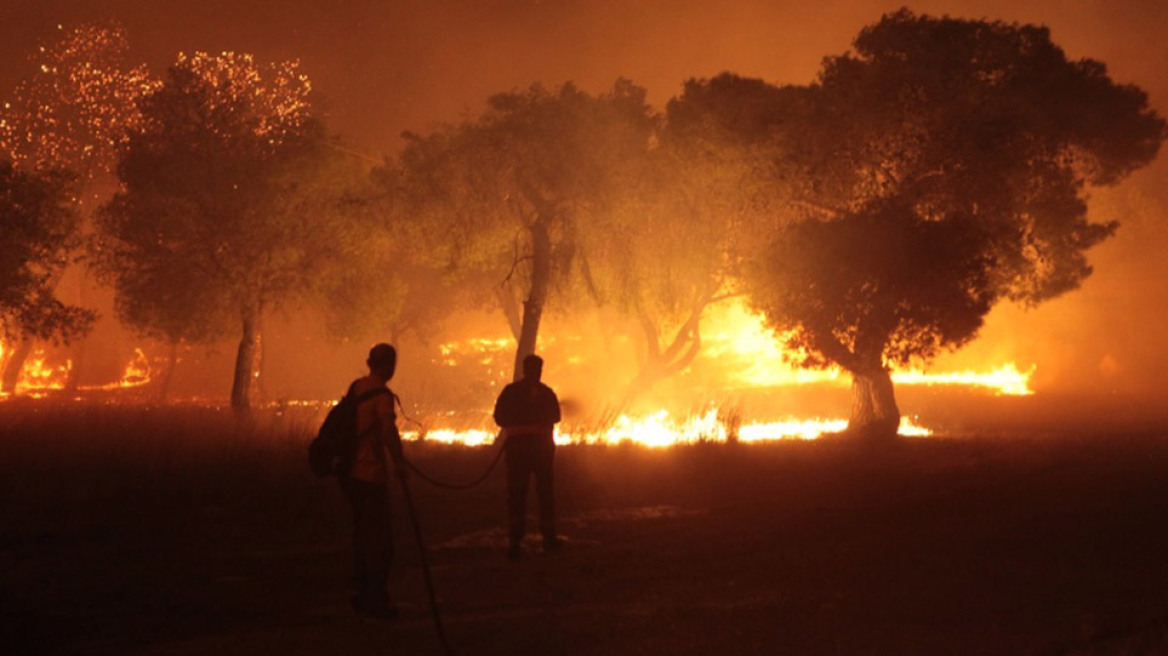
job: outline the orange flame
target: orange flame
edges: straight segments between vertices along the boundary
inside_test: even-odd
[[[751,423],[733,428],[719,416],[717,408],[711,408],[706,413],[685,418],[674,418],[664,409],[637,418],[621,415],[611,426],[597,430],[568,426],[558,431],[555,440],[558,445],[577,444],[612,444],[629,443],[655,448],[703,442],[725,443],[731,441],[754,443],[792,439],[811,440],[844,430],[848,422],[844,419],[802,419],[790,418],[782,421]],[[441,429],[427,432],[409,431],[402,436],[409,441],[422,439],[448,444],[478,446],[493,443],[497,433],[478,429],[459,431]],[[908,437],[924,437],[932,434],[931,430],[917,424],[915,418],[902,417],[899,434]]]
[[[766,326],[761,315],[751,312],[738,298],[709,309],[709,323],[714,327],[704,341],[703,351],[706,356],[724,361],[736,374],[736,379],[743,387],[770,387],[824,382],[847,384],[851,381],[839,368],[823,370],[806,370],[791,366],[780,343]],[[1033,395],[1030,383],[1035,367],[1023,372],[1012,361],[987,372],[968,370],[957,372],[939,372],[929,373],[919,370],[892,370],[892,379],[896,384],[929,386],[948,385],[986,388],[999,395]]]
[[[899,384],[932,386],[937,385],[962,385],[989,388],[999,395],[1018,396],[1032,395],[1033,391],[1030,387],[1030,380],[1036,368],[1033,366],[1025,372],[1019,370],[1014,363],[1007,363],[992,371],[983,373],[968,370],[958,372],[926,373],[918,370],[894,371],[892,375],[893,381]]]
[[[152,378],[152,370],[148,359],[141,348],[135,348],[135,355],[127,364],[120,380],[102,385],[84,387],[81,389],[90,389],[111,390],[138,387],[148,384]]]
[[[29,356],[23,367],[14,392],[28,394],[62,389],[64,388],[73,365],[72,360],[65,359],[64,363],[53,366],[48,364],[46,355],[43,349],[37,349]]]
[[[16,384],[14,393],[19,395],[42,396],[47,392],[65,389],[74,362],[69,358],[58,364],[52,364],[44,349],[38,348],[25,360]],[[150,382],[152,373],[149,360],[141,348],[135,348],[135,355],[127,364],[120,379],[107,384],[79,386],[80,391],[103,390],[112,390],[144,386]],[[5,355],[10,355],[5,344],[0,341],[0,363],[5,363]]]

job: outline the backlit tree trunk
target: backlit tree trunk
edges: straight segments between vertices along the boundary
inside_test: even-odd
[[[872,367],[860,372],[852,372],[853,378],[852,388],[853,394],[853,402],[847,431],[861,437],[881,439],[894,437],[897,433],[901,417],[895,398],[893,386],[889,371],[882,367]]]
[[[179,344],[178,340],[171,340],[169,348],[165,371],[159,383],[157,400],[161,403],[165,403],[168,399],[175,371],[177,367],[179,350]]]
[[[33,340],[27,337],[21,337],[15,348],[4,364],[3,370],[0,374],[0,392],[14,394],[26,361],[28,357],[32,352]],[[62,271],[58,270],[53,275],[49,283],[49,287],[55,295],[61,280]],[[72,367],[66,375],[67,383],[72,383],[74,380]],[[69,391],[75,391],[77,385],[73,384]]]
[[[708,297],[695,305],[685,323],[680,327],[667,347],[661,348],[659,330],[650,317],[643,312],[638,313],[645,340],[645,356],[639,372],[624,390],[607,413],[606,420],[614,420],[628,408],[637,397],[650,389],[660,381],[678,374],[686,369],[700,353],[702,345],[700,327],[700,321],[705,308],[711,301]]]
[[[66,378],[65,391],[71,394],[77,392],[80,380],[81,372],[87,365],[87,346],[88,338],[86,337],[79,340],[73,349],[72,358],[72,366],[69,370]]]
[[[259,375],[262,355],[261,324],[262,309],[257,308],[244,311],[241,340],[238,348],[231,397],[231,405],[234,412],[241,417],[249,414],[253,403]]]
[[[551,245],[547,222],[549,217],[542,215],[531,226],[532,246],[532,266],[530,292],[523,304],[523,312],[513,373],[513,380],[520,380],[523,374],[522,363],[526,356],[535,353],[540,325],[550,286],[551,266]]]
[[[72,366],[67,373],[65,391],[71,394],[77,392],[82,375],[88,367],[88,348],[90,337],[87,333],[79,338],[72,349]],[[92,284],[85,267],[81,267],[79,274],[77,297],[77,305],[84,307],[89,306],[92,293]],[[84,219],[87,225],[92,219],[90,213],[86,213]]]
[[[3,371],[0,375],[0,391],[10,394],[14,393],[26,360],[32,350],[32,340],[25,338],[19,341],[15,349],[5,363]]]
[[[496,293],[500,302],[500,306],[508,322],[513,338],[518,342],[522,329],[522,317],[519,305],[513,294],[509,284],[507,284],[496,288]]]

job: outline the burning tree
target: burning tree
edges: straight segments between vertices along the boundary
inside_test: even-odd
[[[100,178],[110,172],[118,147],[124,143],[129,130],[141,120],[135,102],[156,85],[142,66],[127,65],[128,44],[124,31],[116,25],[83,25],[71,28],[58,27],[59,35],[29,56],[33,72],[18,84],[11,98],[0,109],[0,150],[22,173],[11,174],[29,180],[39,177],[66,201],[83,210],[101,185]],[[30,324],[22,326],[16,315],[9,315],[6,338],[18,341],[18,346],[10,356],[3,377],[5,389],[11,390],[34,340],[48,338],[70,340],[86,333],[94,314],[74,308],[64,315],[75,318],[79,323],[46,322],[27,314]],[[87,213],[81,212],[79,217],[66,222],[50,219],[55,232],[68,225],[70,232],[56,234],[60,242],[45,252],[43,260],[55,263],[43,270],[39,293],[51,298],[71,257],[78,250]],[[13,244],[8,247],[36,251],[39,246]],[[13,227],[12,239],[26,233]],[[51,324],[60,328],[46,333],[44,328]],[[74,180],[62,187],[66,177]]]
[[[124,30],[118,26],[82,25],[68,29],[58,26],[59,38],[40,47],[30,58],[35,72],[17,86],[13,97],[0,112],[0,140],[6,153],[24,166],[32,168],[68,168],[87,181],[100,173],[112,171],[118,147],[125,143],[129,131],[141,122],[136,102],[158,86],[142,65],[132,67],[127,63],[128,43]]]
[[[770,150],[711,120],[715,114],[700,108],[705,98],[691,92],[671,101],[655,127],[651,147],[640,157],[626,159],[591,230],[581,235],[593,274],[589,279],[605,303],[634,320],[639,329],[640,369],[616,403],[613,412],[621,412],[631,400],[661,380],[683,372],[702,351],[702,318],[709,305],[740,294],[741,263],[756,246],[754,237],[775,215],[774,206],[779,181],[765,175]],[[750,113],[748,105],[734,101],[738,113]]]
[[[226,53],[216,56],[201,53],[179,57],[160,88],[140,102],[145,124],[132,132],[117,170],[124,187],[101,211],[96,259],[101,272],[115,285],[118,313],[130,324],[173,341],[205,342],[219,337],[233,322],[241,331],[231,395],[233,409],[244,412],[250,408],[260,369],[263,316],[313,292],[361,235],[340,219],[339,197],[352,169],[343,155],[332,149],[309,110],[310,82],[293,61],[261,66],[251,55]]]
[[[79,219],[74,204],[75,178],[69,174],[53,170],[34,172],[19,169],[9,161],[0,160],[0,336],[7,340],[17,337],[68,340],[87,331],[96,317],[92,311],[64,304],[54,296],[55,281],[68,262],[78,241],[77,226]],[[5,368],[4,390],[14,389],[19,368]]]
[[[581,235],[592,229],[612,189],[613,179],[627,162],[640,161],[649,145],[654,120],[644,100],[644,91],[625,81],[618,81],[611,92],[593,97],[568,83],[553,92],[537,85],[525,91],[496,95],[489,100],[489,109],[477,120],[444,127],[427,136],[410,135],[395,182],[415,241],[458,279],[493,283],[518,344],[514,372],[520,376],[522,358],[535,351],[542,317],[554,290],[567,288],[575,278],[588,277],[587,253],[583,252]],[[523,298],[521,310],[515,294]]]
[[[894,435],[900,420],[888,366],[928,360],[944,349],[954,349],[974,338],[991,306],[1004,300],[1033,305],[1076,288],[1091,272],[1084,252],[1113,233],[1118,224],[1089,221],[1085,191],[1088,186],[1113,184],[1154,158],[1165,135],[1165,122],[1149,108],[1145,94],[1135,86],[1114,84],[1102,63],[1093,60],[1069,61],[1044,27],[920,16],[901,10],[862,30],[854,43],[855,52],[827,59],[815,85],[780,88],[727,76],[699,84],[712,93],[729,93],[752,87],[756,101],[769,105],[761,120],[741,123],[740,131],[774,148],[774,174],[792,181],[790,223],[779,230],[766,255],[750,269],[746,283],[754,304],[807,367],[840,366],[853,376],[854,399],[849,428],[863,434]],[[724,104],[715,106],[725,124],[734,124]]]

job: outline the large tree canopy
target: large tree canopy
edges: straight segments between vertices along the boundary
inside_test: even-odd
[[[623,411],[627,403],[658,381],[684,371],[702,350],[702,318],[709,305],[740,293],[741,262],[757,247],[756,236],[775,215],[775,201],[783,184],[765,173],[772,165],[766,156],[772,151],[713,121],[717,115],[703,107],[705,99],[692,84],[682,96],[670,102],[656,123],[650,148],[637,158],[625,162],[609,187],[608,203],[581,235],[582,249],[588,256],[593,290],[605,305],[634,320],[639,351],[639,371],[611,408],[615,412]],[[729,102],[738,113],[750,112],[735,98]]]
[[[894,433],[900,420],[887,367],[927,359],[972,340],[990,307],[1005,299],[1034,304],[1076,288],[1091,272],[1084,252],[1114,232],[1117,223],[1094,223],[1087,217],[1087,186],[1113,184],[1153,159],[1165,134],[1165,122],[1149,108],[1145,94],[1135,86],[1115,84],[1099,61],[1069,61],[1044,27],[921,16],[902,10],[861,31],[851,53],[827,59],[815,85],[780,88],[727,76],[697,84],[708,95],[747,97],[750,103],[706,102],[713,121],[774,149],[772,174],[789,182],[789,221],[747,277],[753,302],[810,366],[840,365],[854,376],[853,430]]]
[[[362,239],[341,220],[336,201],[348,177],[344,156],[330,148],[308,107],[309,82],[291,62],[261,66],[250,55],[227,54],[180,56],[161,88],[141,101],[145,125],[132,134],[117,171],[125,189],[102,209],[98,264],[115,286],[117,308],[123,319],[144,331],[174,340],[206,341],[220,336],[233,322],[242,333],[232,389],[232,406],[241,411],[249,409],[259,372],[263,316],[319,288],[347,247]]]
[[[571,284],[573,271],[588,277],[586,254],[581,254],[581,235],[610,200],[613,181],[632,163],[641,162],[650,140],[653,118],[644,100],[644,90],[620,80],[609,93],[593,97],[568,83],[553,92],[537,85],[525,91],[502,94],[490,98],[488,110],[476,120],[444,127],[427,136],[407,135],[411,141],[401,158],[400,175],[396,176],[404,213],[410,218],[415,242],[455,276],[483,281],[496,287],[518,342],[515,375],[520,374],[522,358],[535,350],[543,313],[554,289]],[[522,297],[521,311],[515,295]]]
[[[29,55],[29,74],[22,79],[0,107],[0,157],[9,158],[28,180],[39,177],[50,186],[59,186],[62,171],[74,179],[66,199],[80,210],[80,219],[65,223],[53,221],[58,244],[40,259],[57,261],[41,286],[39,306],[66,307],[52,298],[64,274],[66,260],[72,257],[64,248],[77,249],[94,195],[100,185],[95,183],[110,173],[118,147],[123,144],[129,130],[141,120],[135,102],[156,85],[142,66],[132,67],[125,62],[128,45],[123,31],[117,25],[85,25],[69,28],[59,26],[54,37]],[[47,323],[42,314],[9,314],[6,327],[9,340],[17,340],[4,365],[0,387],[12,391],[35,339],[80,337],[92,323],[92,312],[70,311]],[[8,248],[42,252],[36,244],[7,244]],[[18,239],[26,232],[11,225],[9,238]],[[80,365],[70,369],[69,382],[75,384]],[[48,325],[57,326],[48,335],[45,330]],[[31,323],[21,326],[22,316]],[[81,285],[83,303],[86,286]],[[65,226],[71,233],[58,232]]]

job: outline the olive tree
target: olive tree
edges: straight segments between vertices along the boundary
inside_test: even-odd
[[[746,287],[753,303],[806,367],[839,366],[852,375],[854,396],[850,429],[864,434],[895,435],[900,417],[889,373],[890,366],[927,361],[943,350],[958,348],[975,337],[989,309],[1003,300],[1033,305],[1075,289],[1092,271],[1085,252],[1115,232],[1118,223],[1091,221],[1086,197],[1090,186],[1115,184],[1156,156],[1166,128],[1139,87],[1113,82],[1102,63],[1089,59],[1069,60],[1044,27],[989,21],[919,16],[903,9],[860,31],[852,52],[826,59],[816,82],[807,86],[773,87],[728,76],[702,84],[739,89],[748,82],[766,108],[760,121],[740,122],[740,132],[774,149],[772,174],[787,181],[785,221],[779,223],[765,253],[746,269]],[[733,124],[723,107],[723,123]]]
[[[261,65],[251,55],[227,53],[215,56],[200,54],[179,57],[159,89],[141,100],[144,126],[132,132],[117,169],[123,188],[101,211],[96,261],[102,273],[115,285],[118,314],[132,326],[172,341],[205,342],[219,338],[233,326],[240,336],[231,392],[232,408],[245,413],[252,403],[260,370],[264,318],[271,312],[294,304],[321,289],[363,236],[348,219],[343,202],[346,187],[363,174],[325,136],[308,103],[310,83],[293,61]]]

